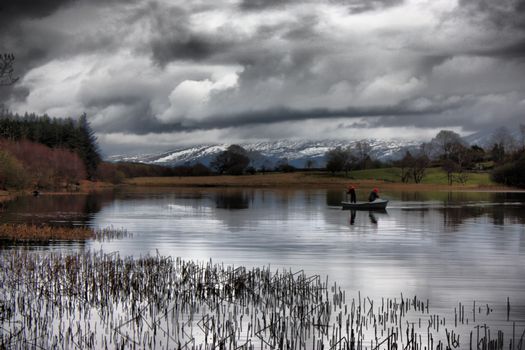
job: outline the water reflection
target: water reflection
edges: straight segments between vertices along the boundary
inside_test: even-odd
[[[385,210],[376,210],[364,211],[350,210],[350,215],[349,224],[353,226],[354,225],[356,224],[357,213],[359,212],[362,213],[366,213],[369,219],[365,221],[368,222],[373,225],[377,225],[379,222],[379,218],[383,215],[388,215],[388,212]]]
[[[383,192],[382,196],[390,200],[387,212],[343,211],[339,205],[345,194],[340,190],[202,189],[128,188],[120,192],[85,196],[28,197],[6,204],[4,212],[0,213],[0,221],[34,221],[85,223],[98,227],[112,226],[125,228],[134,234],[132,238],[108,242],[90,242],[86,248],[107,251],[120,251],[122,255],[160,254],[204,261],[211,259],[227,264],[304,270],[309,274],[328,275],[350,291],[360,290],[371,297],[398,297],[400,293],[428,298],[437,306],[449,307],[461,300],[481,300],[500,302],[508,296],[518,304],[525,305],[525,217],[524,212],[525,194],[418,192]]]
[[[100,211],[104,206],[112,203],[115,199],[115,193],[111,191],[87,194],[23,196],[19,197],[12,201],[3,203],[0,218],[0,222],[39,224],[60,225],[84,225],[89,223],[93,215]]]
[[[350,220],[350,224],[353,225],[355,224],[355,220],[357,212],[356,210],[351,210]]]
[[[248,193],[247,191],[235,190],[226,190],[228,191],[215,193],[215,197],[216,207],[222,209],[248,209],[250,203],[253,199],[253,193]]]
[[[331,206],[341,206],[341,201],[345,200],[346,193],[345,195],[344,191],[338,190],[327,190],[326,193],[326,205]]]
[[[69,241],[59,240],[40,242],[36,242],[14,241],[10,239],[0,239],[0,250],[9,250],[13,249],[18,250],[45,251],[57,249],[71,251],[85,251],[89,244],[84,240],[77,240]]]
[[[373,212],[370,211],[369,214],[369,216],[371,224],[375,224],[376,225],[378,224],[378,220],[377,219]]]

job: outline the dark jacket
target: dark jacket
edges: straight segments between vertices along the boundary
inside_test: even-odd
[[[379,198],[379,196],[377,192],[372,191],[369,195],[369,202],[373,202],[375,200]]]
[[[350,194],[350,201],[351,203],[355,203],[356,201],[356,192],[354,188],[349,188],[347,192],[347,194]]]

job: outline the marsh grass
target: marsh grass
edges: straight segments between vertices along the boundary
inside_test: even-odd
[[[14,250],[0,254],[0,349],[52,348],[113,349],[250,349],[333,350],[384,349],[390,350],[457,349],[522,349],[525,334],[520,324],[512,322],[512,311],[507,298],[507,322],[512,323],[509,335],[489,326],[480,318],[493,313],[492,307],[474,304],[471,309],[460,304],[450,319],[432,312],[428,301],[415,297],[385,298],[377,302],[360,294],[351,301],[336,283],[330,284],[318,275],[308,276],[302,271],[272,271],[268,268],[251,268],[226,266],[210,262],[200,263],[156,255],[137,258],[120,257],[118,253],[107,254],[87,252],[65,255],[61,253],[37,254],[21,250]]]
[[[118,229],[111,227],[99,229],[95,229],[87,227],[64,227],[45,225],[17,224],[0,224],[0,239],[13,241],[16,242],[20,241],[27,242],[44,242],[54,240],[84,240],[95,239],[100,241],[110,239],[124,238],[130,235],[125,229]]]

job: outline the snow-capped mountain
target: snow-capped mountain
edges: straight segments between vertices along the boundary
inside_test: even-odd
[[[416,141],[368,139],[359,141],[337,140],[307,141],[303,140],[279,140],[275,141],[241,144],[243,148],[247,150],[252,164],[255,168],[265,168],[270,169],[285,159],[289,164],[298,168],[305,168],[308,161],[311,167],[324,167],[326,163],[325,155],[328,150],[338,147],[344,148],[348,147],[355,148],[357,142],[366,141],[371,147],[371,157],[383,161],[400,159],[407,150],[413,151],[417,149],[422,142]],[[200,163],[209,166],[210,162],[221,152],[227,149],[231,144],[216,144],[212,145],[201,145],[177,148],[171,151],[153,154],[126,156],[110,156],[108,161],[124,161],[163,165],[172,167],[182,165]],[[519,127],[510,128],[502,127],[501,128],[482,130],[462,138],[468,145],[477,145],[487,149],[492,146],[495,141],[507,140],[519,144],[523,136]]]
[[[354,147],[358,141],[337,140],[307,141],[278,140],[278,141],[252,143],[240,145],[247,150],[253,166],[257,168],[265,167],[270,169],[284,160],[294,167],[303,168],[308,161],[311,167],[324,167],[326,163],[325,155],[328,150],[338,147]],[[187,164],[201,163],[208,166],[213,159],[221,152],[227,149],[230,144],[216,144],[214,145],[202,145],[181,148],[166,152],[155,154],[128,156],[113,156],[108,159],[112,161],[127,161],[163,165],[172,167]],[[420,142],[411,142],[403,140],[384,140],[370,139],[365,141],[371,146],[371,156],[376,159],[383,160],[398,159],[403,155],[406,149],[418,146]]]
[[[498,143],[502,142],[507,145],[517,144],[521,142],[523,136],[519,127],[509,128],[504,126],[494,129],[485,129],[467,136],[463,137],[463,139],[467,144],[472,145],[477,145],[484,148],[490,148],[494,143],[498,142]]]

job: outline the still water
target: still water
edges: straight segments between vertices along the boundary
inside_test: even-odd
[[[382,197],[391,200],[385,212],[343,211],[338,205],[345,195],[339,190],[214,189],[172,189],[128,188],[116,192],[85,195],[28,197],[4,204],[0,212],[0,220],[4,222],[25,222],[124,228],[134,235],[128,238],[106,242],[71,243],[64,245],[59,243],[33,249],[74,249],[120,251],[121,255],[143,256],[147,254],[158,254],[202,261],[222,262],[226,265],[269,266],[273,269],[302,270],[311,275],[318,274],[336,282],[352,296],[360,293],[375,299],[411,296],[430,300],[431,306],[446,313],[461,303],[469,305],[475,300],[480,305],[488,304],[502,310],[506,308],[507,296],[512,304],[512,318],[520,322],[525,321],[525,193],[494,193],[398,192],[382,193]]]

